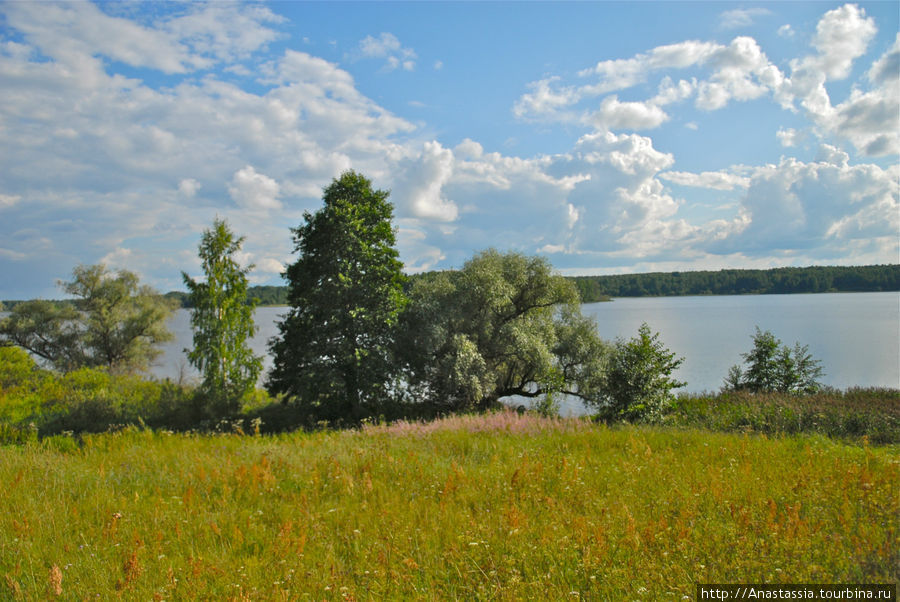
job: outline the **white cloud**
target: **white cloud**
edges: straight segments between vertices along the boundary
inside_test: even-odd
[[[819,52],[819,65],[829,79],[842,79],[848,76],[853,62],[865,53],[869,43],[877,31],[874,20],[865,16],[865,11],[855,4],[847,4],[839,8],[828,11],[818,23],[813,45]]]
[[[244,7],[215,3],[193,6],[183,15],[165,19],[155,27],[147,27],[129,19],[108,15],[92,2],[60,3],[13,3],[5,7],[6,17],[10,25],[20,31],[45,54],[62,64],[73,66],[99,54],[134,67],[146,67],[173,74],[208,68],[219,62],[229,62],[244,57],[278,38],[278,33],[263,24],[282,20],[265,7]]]
[[[16,204],[21,200],[21,195],[12,195],[0,194],[0,209],[8,208],[12,207]]]
[[[222,62],[228,63],[249,57],[253,53],[264,48],[281,37],[278,32],[264,25],[266,23],[283,23],[285,19],[273,13],[269,8],[259,5],[242,6],[229,3],[207,3],[200,4],[186,14],[167,21],[163,24],[163,28],[172,33],[175,37],[191,47],[195,54]]]
[[[805,163],[792,158],[783,159],[779,164],[758,168],[752,177],[746,196],[742,200],[742,210],[749,216],[750,224],[741,234],[728,240],[723,246],[731,251],[739,248],[750,254],[768,254],[782,250],[819,247],[819,251],[838,257],[852,241],[864,239],[883,240],[892,238],[895,254],[898,247],[897,233],[900,229],[900,201],[896,179],[896,169],[884,170],[874,165],[848,165],[845,154],[832,147],[824,149],[823,161]]]
[[[820,147],[816,157],[816,161],[827,163],[841,167],[847,166],[849,162],[849,155],[840,149],[828,144],[823,144]]]
[[[787,147],[793,147],[797,145],[798,139],[798,132],[792,128],[781,128],[776,134],[776,136],[782,146]]]
[[[234,173],[232,182],[228,187],[229,194],[236,203],[244,208],[254,210],[269,210],[281,208],[281,202],[277,199],[280,195],[280,186],[275,180],[263,174],[257,172],[253,167],[248,165]]]
[[[790,24],[784,24],[777,30],[777,34],[781,37],[786,38],[791,38],[795,36],[795,32]]]
[[[178,192],[184,197],[189,199],[195,197],[197,193],[202,186],[202,184],[193,178],[186,178],[179,181]]]
[[[712,189],[717,190],[733,190],[736,188],[748,188],[750,180],[747,177],[728,172],[702,172],[698,174],[688,172],[674,171],[667,171],[659,174],[660,178],[674,183],[683,186]]]
[[[578,72],[581,78],[597,78],[598,82],[579,85],[566,84],[560,76],[550,76],[528,84],[528,91],[514,103],[513,112],[516,117],[526,120],[590,124],[600,129],[653,129],[669,119],[661,107],[696,95],[695,106],[705,110],[723,109],[732,100],[742,101],[753,100],[770,92],[783,97],[784,75],[765,55],[755,40],[741,35],[725,46],[711,42],[690,41],[658,47],[630,58],[604,61],[591,68]],[[661,78],[656,96],[645,101],[620,102],[617,96],[605,96],[597,109],[587,106],[592,99],[645,82],[656,71],[704,67],[712,72],[707,79],[680,79],[677,85],[669,74]]]
[[[748,9],[734,9],[723,12],[719,17],[720,27],[724,29],[733,29],[752,25],[755,19],[759,17],[771,15],[771,11],[765,8],[750,8]]]
[[[359,50],[362,56],[368,58],[382,58],[386,60],[385,69],[390,71],[399,68],[409,71],[415,70],[417,55],[414,49],[403,47],[399,40],[394,34],[383,32],[377,38],[370,35],[359,42]]]
[[[458,210],[457,205],[445,197],[442,189],[452,176],[454,164],[454,159],[452,151],[445,149],[436,141],[426,142],[421,152],[415,157],[400,164],[402,174],[396,179],[392,189],[392,198],[394,202],[403,207],[414,217],[444,221],[453,221],[457,218]]]
[[[554,89],[554,84],[562,79],[555,76],[553,77],[532,82],[527,86],[531,91],[522,95],[514,104],[513,113],[516,117],[525,119],[550,117],[560,116],[560,111],[573,105],[581,99],[581,95],[574,87],[566,87]]]
[[[265,257],[255,263],[256,271],[266,274],[281,274],[284,270],[284,266],[282,262],[276,259],[269,257]]]
[[[660,107],[648,102],[620,102],[615,95],[605,98],[598,110],[587,117],[588,121],[598,129],[603,130],[620,130],[624,129],[633,130],[654,129],[670,118]]]
[[[361,93],[351,74],[336,64],[294,49],[261,58],[253,53],[276,39],[267,10],[221,4],[182,6],[183,21],[131,22],[134,40],[96,41],[90,19],[106,28],[124,20],[81,5],[48,5],[51,18],[43,22],[38,9],[13,3],[6,25],[22,37],[0,43],[0,144],[16,152],[1,153],[0,251],[21,290],[53,289],[54,279],[67,277],[73,265],[107,259],[141,271],[162,290],[180,288],[179,271],[195,266],[198,235],[218,215],[228,219],[238,234],[247,236],[245,257],[257,259],[257,280],[271,279],[288,260],[291,227],[319,205],[323,186],[345,169],[355,168],[392,193],[402,257],[410,271],[461,265],[474,250],[488,246],[554,254],[561,267],[633,266],[771,262],[778,253],[824,258],[888,261],[897,256],[897,169],[859,163],[860,156],[897,153],[899,43],[875,60],[839,103],[829,99],[826,71],[839,75],[847,68],[834,56],[840,46],[853,55],[861,46],[840,42],[852,29],[865,34],[867,18],[861,11],[838,11],[850,24],[843,29],[827,14],[810,55],[793,61],[789,79],[773,66],[754,39],[739,36],[726,45],[695,40],[657,47],[625,59],[601,62],[572,80],[552,75],[531,84],[512,109],[519,119],[566,123],[565,133],[579,137],[567,152],[522,157],[489,151],[492,143],[468,138],[451,147]],[[804,137],[818,136],[819,153],[811,164],[788,156],[777,165],[688,172],[671,148],[646,136],[610,130],[647,130],[675,122],[663,133],[700,141],[712,128],[687,103],[710,110],[764,97],[797,111],[775,135],[782,141],[815,149]],[[114,71],[127,61],[171,74],[161,89]],[[384,37],[372,39],[372,53],[383,41],[382,61],[401,70],[404,46]],[[241,59],[240,72],[256,74],[257,82],[197,70]],[[151,41],[159,51],[156,56],[140,56],[140,49]],[[715,199],[712,210],[701,209],[694,199]],[[676,186],[699,188],[680,198]],[[858,149],[853,161],[842,147]]]
[[[726,47],[721,47],[709,61],[717,69],[709,79],[699,84],[696,106],[706,110],[721,109],[733,99],[741,101],[751,100],[760,97],[781,84],[783,76],[777,68],[771,64],[754,39],[747,37],[737,37]]]
[[[826,13],[818,23],[816,36],[813,43],[818,53],[791,61],[791,75],[783,87],[786,97],[800,99],[800,104],[822,133],[831,134],[850,141],[863,155],[880,156],[900,153],[900,74],[897,67],[900,63],[900,42],[896,41],[892,47],[870,67],[866,77],[874,87],[866,92],[855,86],[846,101],[833,105],[825,84],[830,80],[846,78],[855,59],[863,55],[876,31],[873,19],[866,17],[864,10],[854,5],[846,5]]]

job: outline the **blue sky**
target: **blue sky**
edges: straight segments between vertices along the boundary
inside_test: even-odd
[[[894,263],[900,262],[900,13],[895,2],[718,2],[182,3],[0,2],[0,264],[0,298],[59,297],[56,283],[80,263],[130,269],[160,291],[181,289],[181,270],[198,275],[197,242],[216,216],[225,217],[246,241],[242,261],[255,264],[253,283],[281,284],[280,271],[293,259],[290,230],[321,205],[321,189],[344,170],[355,168],[392,193],[399,250],[409,272],[458,267],[476,251],[489,247],[546,255],[563,274],[586,274],[807,265]]]

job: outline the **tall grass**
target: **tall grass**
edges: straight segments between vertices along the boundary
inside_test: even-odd
[[[881,388],[852,388],[845,391],[829,390],[810,395],[737,392],[701,395],[686,395],[681,397],[667,419],[668,423],[720,431],[756,432],[771,435],[806,433],[816,433],[833,437],[856,439],[864,437],[875,444],[900,443],[900,390]]]
[[[0,599],[271,600],[337,599],[593,599],[680,600],[694,597],[694,582],[896,582],[900,576],[900,448],[849,445],[818,436],[778,437],[630,427],[612,429],[577,420],[547,419],[511,413],[478,417],[458,417],[431,423],[397,423],[351,431],[254,437],[231,435],[184,435],[134,430],[85,436],[80,447],[61,437],[0,450]]]

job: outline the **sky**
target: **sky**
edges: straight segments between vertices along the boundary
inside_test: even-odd
[[[398,249],[407,272],[459,268],[476,252],[490,247],[546,257],[566,275],[900,262],[900,11],[896,2],[432,2],[112,3],[15,1],[0,5],[0,299],[58,298],[75,265],[100,263],[134,272],[159,291],[183,290],[181,272],[201,276],[196,245],[217,216],[246,238],[240,258],[255,284],[284,284],[280,274],[295,258],[291,230],[321,206],[322,189],[345,170],[356,169],[392,195]]]

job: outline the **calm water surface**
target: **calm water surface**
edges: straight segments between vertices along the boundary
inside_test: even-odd
[[[871,386],[900,387],[900,292],[793,295],[722,296],[645,298],[622,298],[606,303],[585,304],[582,311],[596,319],[601,336],[610,340],[635,336],[642,322],[646,322],[668,348],[686,359],[675,376],[688,384],[683,390],[693,392],[714,391],[720,388],[730,366],[741,363],[741,354],[750,351],[756,326],[769,331],[790,347],[796,342],[808,345],[813,357],[821,360],[825,373],[823,382],[834,387]],[[178,310],[169,324],[177,339],[167,345],[152,374],[159,377],[192,378],[197,375],[187,362],[182,349],[193,345],[188,310]],[[266,341],[278,333],[276,323],[288,308],[258,308],[255,321],[260,330],[251,343],[258,354],[267,354]],[[563,411],[579,411],[577,405],[567,404]],[[271,368],[271,358],[266,356],[265,370]]]

